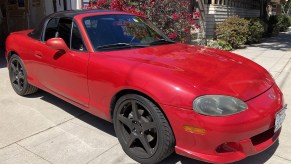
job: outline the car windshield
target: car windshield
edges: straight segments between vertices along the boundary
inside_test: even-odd
[[[105,15],[101,16],[93,16],[84,18],[83,21],[85,28],[93,46],[96,51],[106,50],[123,49],[143,47],[165,44],[169,44],[174,43],[164,34],[151,23],[145,19],[137,16],[129,15]]]

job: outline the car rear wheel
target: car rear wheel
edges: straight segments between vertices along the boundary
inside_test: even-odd
[[[161,111],[153,102],[146,98],[142,96],[134,94],[130,94],[122,97],[117,101],[114,112],[114,126],[116,134],[122,147],[126,154],[138,162],[143,163],[157,163],[159,162],[168,156],[174,151],[175,141],[173,133],[169,124],[167,120]]]
[[[15,92],[19,95],[23,96],[31,94],[37,92],[38,88],[35,87],[29,84],[27,80],[27,73],[25,69],[24,65],[21,59],[16,55],[14,55],[10,58],[9,63],[9,71],[10,81],[13,88]]]

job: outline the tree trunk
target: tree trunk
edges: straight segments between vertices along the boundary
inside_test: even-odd
[[[267,10],[267,6],[270,4],[270,0],[261,0],[261,19],[266,23],[268,23],[269,18]]]

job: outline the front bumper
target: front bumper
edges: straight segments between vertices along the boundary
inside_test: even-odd
[[[166,114],[174,132],[176,140],[176,153],[192,158],[208,162],[217,163],[227,163],[237,161],[245,158],[248,156],[256,154],[268,148],[278,139],[281,129],[274,133],[275,116],[278,111],[283,108],[283,97],[281,92],[277,85],[275,85],[260,96],[246,102],[248,106],[247,110],[241,113],[224,117],[213,117],[201,115],[196,113],[192,110],[184,109],[166,105],[162,106]],[[204,130],[200,131],[201,133],[190,132],[185,130],[185,126],[188,126]]]

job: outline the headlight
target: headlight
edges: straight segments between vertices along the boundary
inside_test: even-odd
[[[242,100],[232,97],[228,96],[214,95],[205,95],[207,96],[202,96],[195,99],[193,103],[193,108],[196,112],[204,115],[213,116],[226,116],[234,114],[239,113],[246,110],[248,108],[246,104]]]

